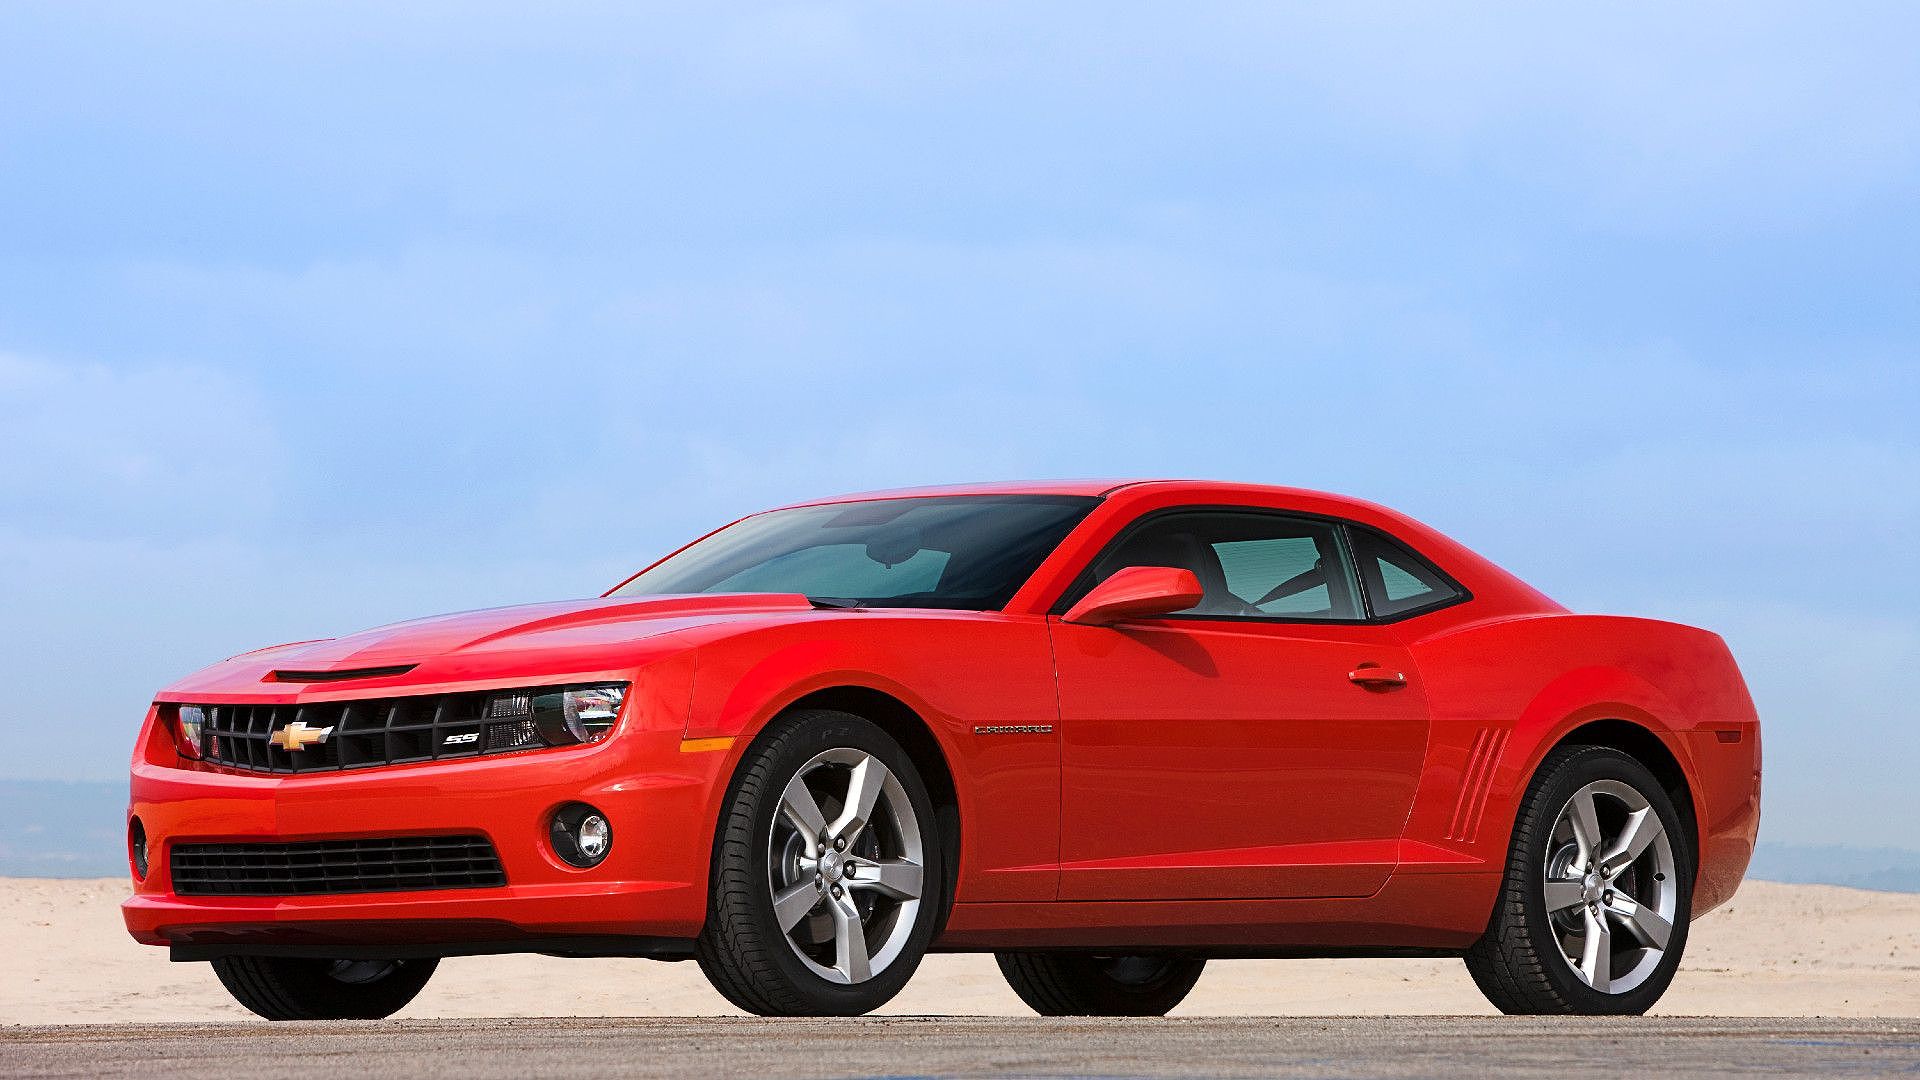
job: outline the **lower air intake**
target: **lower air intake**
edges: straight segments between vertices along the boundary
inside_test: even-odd
[[[493,844],[480,836],[427,836],[320,841],[295,843],[184,844],[173,847],[170,858],[174,893],[187,896],[282,896],[501,887],[507,882]]]

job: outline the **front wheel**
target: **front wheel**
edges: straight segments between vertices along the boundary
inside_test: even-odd
[[[1193,988],[1205,967],[1205,958],[1177,955],[1109,956],[1018,952],[999,952],[995,957],[1006,981],[1029,1007],[1044,1016],[1162,1016],[1181,1002]]]
[[[385,1019],[405,1006],[422,990],[438,966],[437,959],[381,960],[338,960],[268,957],[225,957],[212,961],[213,969],[224,986],[242,1006],[269,1020]]]
[[[1694,866],[1681,820],[1664,788],[1643,764],[1616,750],[1595,746],[1571,746],[1549,754],[1529,788],[1517,818],[1503,887],[1486,934],[1465,954],[1467,969],[1490,1002],[1508,1014],[1638,1015],[1648,1010],[1667,989],[1679,965],[1687,937]]]
[[[910,757],[883,729],[861,717],[825,710],[806,710],[778,719],[749,749],[723,808],[715,851],[707,923],[695,945],[698,963],[716,989],[741,1009],[761,1015],[860,1015],[885,1004],[906,985],[932,938],[945,887],[940,833],[928,793]]]

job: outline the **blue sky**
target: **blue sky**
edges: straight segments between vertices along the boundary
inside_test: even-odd
[[[598,592],[687,535],[769,503],[840,490],[985,478],[1170,474],[1291,483],[1367,495],[1431,521],[1578,609],[1680,618],[1722,631],[1743,663],[1767,724],[1769,839],[1908,845],[1920,743],[1908,679],[1920,666],[1920,244],[1920,72],[1910,52],[1920,21],[1908,5],[1341,6],[1331,11],[1255,5],[580,5],[181,5],[13,5],[0,14],[0,645],[2,777],[117,778],[147,695],[181,673],[239,650],[439,611]]]

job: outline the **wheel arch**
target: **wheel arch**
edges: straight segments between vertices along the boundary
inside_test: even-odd
[[[840,684],[812,689],[792,697],[770,711],[765,722],[759,725],[747,745],[736,755],[727,791],[744,767],[752,748],[773,721],[796,711],[816,709],[838,711],[861,717],[881,728],[901,746],[912,761],[928,791],[941,837],[945,886],[936,919],[936,937],[943,930],[954,901],[960,863],[961,819],[959,791],[948,754],[931,726],[911,705],[894,695],[867,685]]]
[[[1515,733],[1530,750],[1516,772],[1506,801],[1515,815],[1548,754],[1565,745],[1584,744],[1609,747],[1636,759],[1653,772],[1681,816],[1696,881],[1703,864],[1701,826],[1704,810],[1689,748],[1668,719],[1682,717],[1680,709],[1664,692],[1639,675],[1611,666],[1596,666],[1569,671],[1537,695],[1517,722]]]
[[[1668,744],[1647,726],[1627,719],[1609,717],[1589,720],[1571,729],[1546,748],[1547,754],[1562,746],[1585,745],[1603,746],[1625,754],[1644,765],[1660,783],[1682,820],[1690,860],[1696,877],[1700,866],[1700,834],[1694,787],[1685,768]]]

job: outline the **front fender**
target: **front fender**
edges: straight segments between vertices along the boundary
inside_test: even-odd
[[[701,651],[683,745],[725,753],[724,777],[733,777],[759,732],[794,704],[821,691],[854,688],[892,697],[920,720],[939,749],[950,774],[962,825],[958,900],[1052,900],[1057,886],[1060,762],[1051,654],[1043,619],[974,615],[895,617],[866,613],[849,615],[824,635],[819,626],[774,628],[717,642]],[[986,723],[1033,733],[983,739],[974,729]],[[717,823],[730,784],[717,784],[711,811]]]

